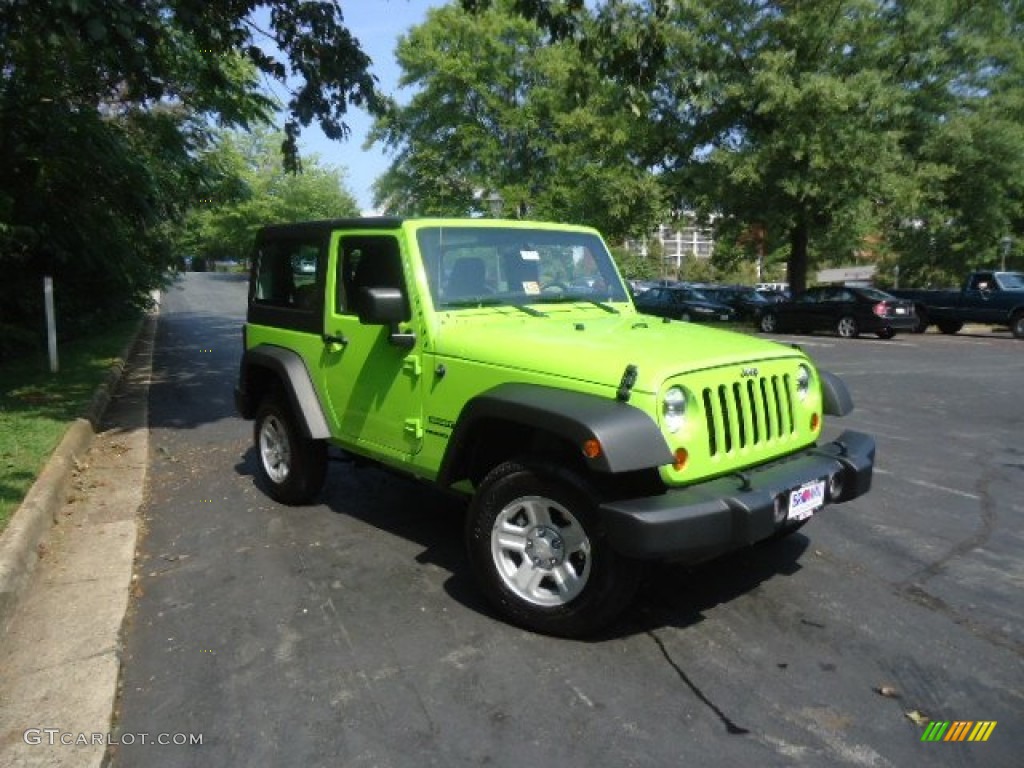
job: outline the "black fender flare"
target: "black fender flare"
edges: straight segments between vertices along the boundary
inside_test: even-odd
[[[235,394],[239,412],[246,418],[252,418],[259,405],[258,401],[262,394],[253,392],[249,388],[251,371],[262,368],[272,372],[280,383],[304,436],[313,439],[326,439],[330,437],[330,430],[310,375],[303,359],[295,352],[285,348],[267,344],[261,344],[244,352],[240,366],[240,385]]]
[[[819,376],[821,384],[824,412],[828,415],[842,417],[847,415],[854,410],[853,400],[846,385],[837,375],[825,370],[819,370]]]
[[[622,473],[652,468],[672,463],[675,459],[657,424],[647,413],[618,399],[524,383],[505,383],[497,386],[470,399],[463,408],[453,430],[437,478],[443,487],[463,478],[461,471],[472,447],[472,439],[481,423],[499,421],[525,426],[563,438],[580,448],[580,454],[588,468],[601,473]],[[598,440],[601,452],[593,458],[584,456],[582,448],[587,440]]]

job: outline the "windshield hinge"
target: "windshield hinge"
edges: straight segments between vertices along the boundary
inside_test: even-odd
[[[618,400],[626,403],[630,399],[631,391],[637,380],[637,367],[632,364],[628,364],[624,370],[616,395]]]

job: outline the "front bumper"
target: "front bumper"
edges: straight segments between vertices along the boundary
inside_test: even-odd
[[[661,495],[607,502],[600,505],[602,519],[612,547],[621,554],[634,558],[697,562],[756,543],[786,527],[785,513],[789,492],[809,482],[834,477],[841,481],[841,487],[826,495],[825,505],[845,502],[863,495],[870,489],[875,453],[875,439],[862,433],[847,430],[832,442],[804,450],[780,460],[692,486],[670,490]],[[779,520],[780,502],[783,519]]]

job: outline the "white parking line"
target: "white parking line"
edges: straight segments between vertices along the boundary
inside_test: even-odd
[[[978,495],[939,485],[926,481],[913,479],[898,475],[888,471],[875,468],[874,472],[880,475],[895,476],[904,481],[914,485],[951,494],[976,501],[982,498]]]

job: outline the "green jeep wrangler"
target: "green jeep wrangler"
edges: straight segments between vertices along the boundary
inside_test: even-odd
[[[644,560],[696,562],[795,530],[823,506],[855,499],[870,488],[875,448],[871,436],[851,431],[820,445],[823,414],[844,415],[853,408],[846,387],[796,349],[739,334],[638,314],[601,236],[591,228],[522,221],[372,218],[270,226],[259,232],[253,258],[236,405],[243,418],[253,419],[259,478],[273,498],[288,505],[310,503],[325,480],[328,445],[470,497],[465,536],[471,565],[487,598],[512,622],[535,631],[571,637],[591,633],[614,619],[635,594]]]

